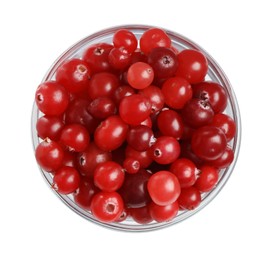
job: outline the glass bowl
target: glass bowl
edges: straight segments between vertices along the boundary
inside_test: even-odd
[[[67,206],[79,215],[96,224],[113,229],[125,231],[150,231],[166,227],[181,222],[186,219],[195,214],[207,205],[211,201],[213,200],[223,187],[231,175],[235,166],[239,152],[241,135],[241,130],[240,113],[235,94],[227,77],[215,60],[203,49],[198,45],[189,39],[177,33],[164,29],[171,39],[172,41],[172,45],[180,51],[184,49],[194,49],[199,50],[204,53],[208,60],[208,73],[206,76],[206,80],[210,80],[221,84],[225,89],[228,95],[228,104],[226,109],[224,112],[234,119],[237,127],[236,134],[233,140],[229,143],[234,151],[234,160],[230,166],[220,172],[219,180],[215,188],[210,192],[206,193],[202,193],[202,202],[196,209],[188,211],[179,211],[177,216],[172,221],[160,223],[154,222],[145,225],[139,224],[130,219],[130,218],[122,222],[108,223],[103,223],[94,218],[90,212],[82,208],[75,203],[72,195],[64,195],[60,194],[53,189],[51,189]],[[112,43],[112,37],[117,30],[124,28],[128,29],[133,32],[139,40],[144,31],[145,31],[153,26],[141,25],[125,25],[123,26],[115,27],[106,29],[93,34],[83,39],[75,44],[61,55],[53,64],[44,77],[42,82],[55,79],[55,73],[58,67],[65,61],[72,58],[79,58],[87,47],[93,44],[103,42]],[[37,119],[43,114],[38,109],[34,101],[32,116],[32,135],[34,150],[41,140],[37,135],[36,128]],[[40,170],[49,187],[52,187],[52,175],[40,168]]]

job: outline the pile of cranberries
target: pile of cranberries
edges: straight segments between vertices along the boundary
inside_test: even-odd
[[[87,47],[80,58],[73,58],[60,65],[56,71],[53,80],[44,82],[38,86],[35,96],[36,103],[41,115],[37,121],[36,128],[40,141],[35,152],[36,159],[41,168],[53,177],[52,188],[61,194],[71,194],[76,204],[90,212],[97,219],[102,222],[120,222],[130,218],[141,224],[170,221],[177,215],[178,211],[193,210],[201,203],[202,193],[210,192],[217,184],[220,170],[229,166],[234,158],[234,153],[229,144],[235,135],[236,127],[234,120],[225,113],[228,97],[225,89],[218,83],[205,80],[208,70],[208,60],[202,52],[192,49],[178,50],[172,46],[171,40],[164,30],[157,28],[152,28],[145,31],[138,40],[132,32],[126,29],[120,29],[114,33],[112,44],[102,42]]]

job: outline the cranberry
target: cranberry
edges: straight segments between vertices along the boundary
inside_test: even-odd
[[[62,85],[71,93],[77,93],[82,92],[87,89],[91,74],[88,63],[80,59],[74,59],[67,61],[59,67],[58,68],[56,72],[56,81]]]
[[[157,47],[159,48],[155,48],[149,53],[148,58],[148,62],[152,67],[156,78],[166,78],[170,77],[174,75],[178,67],[178,62],[176,54],[170,49],[169,48],[161,47]]]
[[[208,192],[212,190],[217,183],[219,175],[217,170],[213,167],[205,165],[200,168],[200,172],[197,179],[195,183],[195,186],[199,191],[204,192]]]
[[[183,121],[191,127],[196,128],[206,125],[210,124],[212,121],[214,115],[214,111],[213,110],[208,102],[197,98],[192,98],[194,99],[189,100],[187,104],[184,107],[182,111],[182,115]]]
[[[122,47],[120,48],[113,48],[110,52],[108,57],[109,63],[112,67],[113,68],[117,70],[122,70],[126,68],[130,65],[131,60],[131,56],[129,52],[125,49]]]
[[[130,214],[131,216],[137,223],[142,224],[147,224],[153,221],[153,220],[150,214],[149,206],[143,206],[145,207],[135,208],[131,208],[130,210]]]
[[[147,168],[152,162],[153,161],[148,150],[144,151],[141,152],[134,149],[129,145],[126,147],[125,154],[126,158],[132,158],[136,160],[140,163],[140,168]]]
[[[157,118],[157,125],[162,135],[169,136],[171,136],[177,139],[180,139],[182,136],[184,128],[183,122],[181,116],[176,111],[172,110],[164,110],[160,112]]]
[[[126,158],[123,162],[123,166],[126,172],[131,174],[135,174],[136,173],[140,170],[140,166],[141,166],[139,161],[137,159],[128,157],[129,158]]]
[[[208,63],[206,58],[204,54],[201,52],[197,50],[189,49],[187,49],[182,51],[176,56],[178,57],[179,65],[176,75],[185,78],[190,84],[197,83],[203,81],[207,73],[208,67]]]
[[[223,154],[218,158],[214,160],[211,160],[208,164],[215,167],[216,168],[220,169],[228,167],[233,161],[234,159],[234,151],[230,148],[232,147],[227,146]]]
[[[192,210],[198,207],[201,202],[201,195],[199,191],[196,187],[192,186],[190,187],[181,189],[181,191],[180,195],[178,199],[179,207],[183,210]]]
[[[131,87],[127,85],[124,85],[120,86],[115,90],[113,98],[114,102],[118,105],[119,105],[121,101],[124,97],[129,96],[133,94],[135,94],[135,89],[134,89]]]
[[[203,126],[205,127],[198,128],[194,133],[192,137],[191,144],[192,149],[195,154],[202,159],[207,160],[215,160],[222,156],[226,148],[227,144],[226,138],[224,133],[220,129],[213,126]]]
[[[68,105],[69,101],[69,97],[67,92],[63,86],[56,82],[52,81],[46,81],[48,82],[41,83],[36,90],[35,99],[38,109],[48,116],[58,116],[64,113]]]
[[[208,102],[211,106],[214,112],[217,113],[223,112],[227,105],[227,95],[223,87],[217,83],[213,82],[200,82],[202,83],[194,84],[193,87],[193,96],[197,98],[199,98]]]
[[[135,36],[131,31],[124,29],[120,29],[114,33],[113,39],[113,43],[116,48],[121,48],[121,47],[127,50],[130,54],[134,52],[136,50],[138,42]]]
[[[164,96],[165,102],[170,108],[177,109],[182,109],[188,100],[189,101],[192,97],[192,90],[191,86],[185,79],[178,77],[173,77],[168,79],[164,82],[164,83],[162,87],[162,92]]]
[[[173,162],[179,157],[180,153],[180,146],[178,142],[174,137],[166,136],[160,136],[152,146],[149,151],[150,151],[150,155],[153,160],[160,164],[169,164]]]
[[[111,98],[107,97],[99,97],[91,102],[88,107],[87,109],[90,114],[94,117],[100,119],[104,119],[112,115],[116,114],[117,110],[116,106],[114,102]]]
[[[149,206],[149,211],[152,218],[153,219],[158,222],[160,223],[162,222],[166,222],[172,220],[177,214],[179,209],[179,205],[177,201],[173,202],[173,203],[163,206],[158,205],[152,201]]]
[[[139,126],[135,126],[130,129],[127,135],[127,140],[128,144],[132,146],[132,148],[133,148],[138,151],[145,151],[151,146],[153,135],[152,129],[146,126],[140,125]]]

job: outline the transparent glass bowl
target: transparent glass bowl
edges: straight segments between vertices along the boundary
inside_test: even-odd
[[[206,206],[209,202],[213,200],[223,187],[232,173],[238,157],[240,145],[241,133],[240,113],[235,94],[227,77],[221,68],[211,56],[197,44],[185,37],[169,30],[165,30],[171,39],[172,41],[172,45],[179,50],[188,49],[194,49],[202,51],[207,56],[209,67],[206,79],[219,83],[224,87],[228,95],[228,104],[226,109],[224,112],[233,118],[236,123],[237,129],[235,137],[230,143],[235,155],[234,160],[230,166],[220,172],[220,177],[217,185],[211,192],[202,194],[202,202],[196,209],[189,211],[179,211],[178,215],[170,222],[159,223],[153,222],[145,225],[139,224],[130,219],[127,220],[120,223],[103,223],[94,218],[91,213],[78,206],[74,201],[72,195],[61,195],[53,189],[51,189],[67,206],[79,215],[90,221],[109,228],[126,231],[149,231],[158,229],[178,223],[188,218],[196,213]],[[112,43],[113,34],[119,29],[124,28],[131,30],[139,40],[144,31],[152,27],[151,26],[141,25],[125,25],[123,26],[115,27],[106,29],[93,34],[83,39],[75,44],[61,55],[53,64],[41,82],[55,79],[55,73],[58,67],[65,61],[72,58],[77,58],[81,57],[84,50],[90,45],[101,42]],[[32,136],[34,148],[35,149],[41,140],[38,138],[36,130],[36,123],[38,118],[42,115],[34,102],[32,114]],[[50,188],[52,184],[52,175],[40,168],[42,174]]]

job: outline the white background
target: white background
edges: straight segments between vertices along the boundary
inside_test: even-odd
[[[273,125],[274,73],[274,19],[272,1],[147,1],[121,1],[92,0],[56,1],[9,1],[0,2],[0,134],[0,210],[0,259],[128,259],[251,259],[274,259],[273,244],[274,224],[273,201],[274,173],[273,169],[274,155]],[[186,221],[163,230],[146,233],[127,233],[109,230],[88,222],[71,211],[50,191],[40,174],[33,155],[30,124],[32,104],[36,88],[49,67],[60,54],[74,43],[92,33],[110,26],[133,23],[155,25],[170,29],[188,37],[200,45],[212,55],[225,71],[235,90],[241,110],[243,129],[240,156],[234,172],[223,190],[206,208]]]

